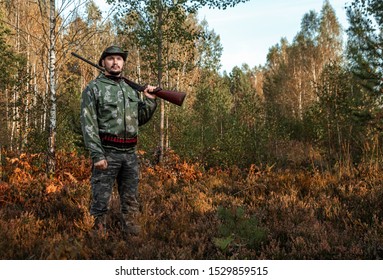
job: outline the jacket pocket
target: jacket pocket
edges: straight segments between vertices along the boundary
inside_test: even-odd
[[[114,102],[106,102],[100,103],[99,107],[100,117],[106,120],[114,119],[118,117],[118,105],[116,101]]]

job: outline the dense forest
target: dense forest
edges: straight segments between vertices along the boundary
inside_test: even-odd
[[[7,259],[348,259],[383,259],[383,180],[381,148],[383,122],[381,112],[383,87],[383,2],[379,0],[352,0],[345,8],[350,26],[344,31],[329,0],[325,0],[320,11],[311,10],[302,16],[300,28],[291,42],[284,38],[269,48],[266,65],[250,66],[245,64],[233,68],[230,73],[220,71],[222,49],[220,38],[205,20],[198,21],[198,10],[204,6],[225,10],[246,0],[134,1],[107,0],[113,8],[103,12],[93,0],[42,1],[0,0],[0,155],[0,258]],[[122,238],[117,222],[118,198],[113,196],[110,218],[111,229],[106,236],[92,235],[93,220],[88,212],[90,196],[89,180],[91,164],[83,143],[79,118],[81,93],[87,83],[99,74],[99,70],[70,55],[73,51],[96,63],[102,51],[109,45],[120,45],[130,53],[124,75],[140,84],[151,83],[167,89],[187,92],[187,97],[181,107],[158,99],[159,108],[151,121],[141,128],[138,147],[141,167],[140,193],[143,235],[129,240]]]

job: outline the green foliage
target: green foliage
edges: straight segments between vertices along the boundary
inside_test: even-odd
[[[323,141],[323,147],[328,147],[327,151],[329,156],[334,156],[334,158],[338,158],[342,152],[342,145],[346,145],[345,141],[349,140],[351,131],[348,130],[353,129],[353,127],[350,121],[352,107],[350,103],[352,100],[351,95],[352,93],[349,81],[350,77],[335,65],[334,66],[330,66],[325,69],[321,80],[317,86],[317,92],[319,99],[319,109],[314,117],[319,125],[317,128],[318,133],[316,138],[320,141]],[[353,105],[357,108],[357,103]]]
[[[10,30],[3,25],[2,20],[0,23],[0,54],[2,58],[0,61],[0,86],[1,92],[13,85],[17,81],[14,79],[14,75],[17,74],[18,69],[17,67],[19,58],[17,56],[12,50],[11,46],[6,43],[6,37],[10,35]],[[2,19],[2,15],[0,13],[0,19]]]
[[[146,70],[142,78],[147,81],[156,79],[156,83],[162,84],[162,80],[163,72],[175,69],[181,70],[185,62],[181,60],[180,54],[194,55],[191,50],[194,46],[193,41],[198,38],[201,34],[200,30],[191,23],[191,15],[188,11],[185,3],[176,3],[173,1],[157,1],[147,0],[145,1],[118,1],[118,11],[115,20],[119,34],[124,36],[120,39],[123,45],[134,45],[134,49],[139,47],[140,54],[143,65],[138,65]],[[173,53],[176,45],[178,53]],[[194,60],[192,56],[188,61],[191,62]],[[188,69],[195,65],[188,65]],[[109,1],[110,3],[117,2],[117,1]]]
[[[150,8],[152,8],[147,11],[151,12],[154,6],[159,4],[170,7],[174,9],[181,7],[191,13],[195,13],[199,9],[205,6],[212,8],[225,9],[229,7],[233,7],[240,3],[244,3],[250,0],[176,0],[172,0],[152,1],[154,0],[145,1],[146,2],[145,4],[139,2],[144,2],[144,1],[135,1],[122,0],[118,0],[118,2],[122,2],[125,7],[132,9],[136,9],[141,6],[145,5]],[[117,0],[106,0],[109,4],[117,2]]]
[[[227,250],[232,242],[233,240],[234,242],[234,237],[232,236],[228,236],[226,237],[218,238],[214,238],[213,241],[216,247],[220,249],[221,250],[226,253]]]
[[[382,34],[383,26],[382,1],[376,0],[355,0],[347,8],[347,14],[350,25],[347,31],[348,35],[347,50],[347,54],[352,72],[359,78],[358,83],[378,98],[381,93],[380,91],[383,85],[381,77],[383,76],[382,48],[383,40]]]
[[[348,35],[347,48],[348,67],[353,75],[353,90],[359,94],[360,98],[359,102],[363,104],[353,115],[354,121],[354,125],[365,126],[364,135],[359,144],[364,148],[363,153],[364,161],[367,157],[371,161],[382,163],[377,154],[380,150],[377,143],[381,141],[381,134],[382,120],[381,116],[382,100],[382,93],[383,83],[382,79],[383,73],[382,50],[383,41],[382,36],[383,24],[382,17],[383,5],[382,1],[370,0],[354,0],[347,8],[347,14],[350,25],[347,31]]]
[[[199,158],[207,167],[216,166],[229,166],[237,164],[243,166],[258,162],[263,158],[265,145],[264,140],[265,129],[263,124],[264,120],[264,115],[261,98],[254,86],[254,80],[257,70],[251,70],[245,64],[242,69],[236,68],[227,76],[221,77],[217,72],[206,69],[201,72],[200,82],[196,89],[196,99],[193,105],[192,114],[183,116],[185,126],[181,126],[183,137],[181,143],[187,149],[181,149],[177,142],[173,147],[178,152],[183,155],[194,159]]]
[[[217,211],[218,213],[218,218],[221,220],[221,224],[219,225],[218,232],[220,237],[214,239],[214,244],[220,249],[225,252],[228,250],[229,246],[241,246],[245,245],[252,249],[256,249],[266,240],[267,236],[267,231],[263,228],[258,226],[258,222],[255,216],[250,217],[246,217],[245,211],[243,207],[239,207],[230,209],[220,206],[219,206]]]
[[[199,52],[198,66],[203,69],[207,69],[213,72],[220,69],[221,67],[220,61],[223,49],[223,48],[220,42],[220,37],[214,31],[208,30],[208,23],[204,19],[201,23],[202,30],[202,34],[200,38],[197,43],[198,52]]]
[[[329,1],[325,1],[320,14],[312,11],[306,14],[302,20],[301,28],[291,45],[284,39],[270,50],[265,71],[265,79],[263,90],[265,97],[266,124],[268,128],[269,146],[277,148],[271,149],[270,157],[281,163],[291,151],[280,149],[280,142],[287,146],[297,141],[305,145],[310,145],[312,149],[321,154],[321,160],[325,160],[332,166],[338,162],[346,163],[350,165],[361,161],[364,155],[364,146],[372,146],[371,117],[364,118],[374,113],[374,105],[380,104],[367,95],[358,84],[356,79],[352,75],[342,56],[342,31],[334,11]],[[363,52],[364,48],[359,44],[351,44]],[[359,42],[358,37],[353,37],[350,42]],[[303,163],[311,159],[307,158]],[[368,56],[362,55],[366,59]]]
[[[83,141],[82,134],[79,117],[80,107],[80,96],[81,92],[78,89],[78,77],[74,76],[71,80],[69,78],[64,89],[63,87],[63,91],[57,99],[57,104],[60,109],[57,115],[57,147],[59,150],[70,151],[83,147]]]
[[[246,1],[199,1],[148,0],[144,1],[108,1],[117,5],[117,12],[112,22],[102,20],[102,14],[93,0],[87,4],[83,18],[79,16],[72,21],[59,41],[58,46],[71,46],[93,61],[97,61],[101,49],[110,44],[120,44],[130,52],[125,74],[140,83],[160,84],[164,88],[185,91],[188,95],[184,106],[179,108],[165,103],[164,112],[157,111],[151,122],[141,128],[138,149],[155,162],[160,142],[164,134],[167,146],[188,161],[199,161],[205,168],[239,166],[245,168],[253,164],[273,164],[307,168],[311,158],[311,152],[334,166],[340,161],[347,161],[351,164],[365,161],[369,158],[380,162],[383,119],[381,115],[381,89],[382,63],[381,56],[382,4],[375,0],[354,0],[347,9],[350,22],[347,61],[341,58],[342,33],[330,1],[325,1],[320,12],[311,11],[303,16],[300,29],[291,43],[283,37],[279,43],[271,47],[264,67],[252,68],[245,64],[222,75],[218,72],[222,51],[219,34],[209,29],[206,21],[199,23],[195,13],[203,6],[224,9]],[[35,152],[45,151],[47,143],[46,118],[46,86],[44,78],[44,66],[36,67],[37,73],[32,82],[30,75],[35,73],[26,67],[36,60],[33,48],[29,49],[29,61],[14,52],[7,43],[14,39],[10,31],[0,24],[0,53],[4,59],[0,62],[0,108],[8,114],[1,122],[0,144],[12,144],[12,149]],[[69,58],[59,50],[58,75],[57,149],[67,151],[84,150],[78,118],[80,93],[83,88],[98,72],[79,61]],[[26,41],[20,38],[20,49]],[[46,57],[44,52],[37,56]]]
[[[31,78],[26,68],[27,62],[26,57],[22,54],[17,54],[9,44],[7,44],[7,37],[11,35],[10,30],[3,25],[2,21],[0,21],[0,57],[2,58],[0,61],[0,110],[3,112],[0,118],[0,143],[11,148],[21,149],[25,147],[26,138],[20,137],[25,135],[26,125],[24,116],[28,113],[29,108],[27,106],[28,101],[30,100],[33,93],[31,87],[27,86]],[[17,122],[23,131],[16,137],[17,141],[11,141],[11,134],[9,130],[9,120],[15,123]],[[0,19],[3,17],[0,13]]]

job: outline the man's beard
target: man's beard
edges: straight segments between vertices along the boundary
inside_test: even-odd
[[[105,70],[111,75],[114,76],[118,76],[123,72],[120,70],[113,70],[112,67],[108,69]]]

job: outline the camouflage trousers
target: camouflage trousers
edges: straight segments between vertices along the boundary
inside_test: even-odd
[[[139,204],[137,200],[138,185],[139,177],[138,162],[136,153],[124,153],[109,151],[105,153],[108,164],[107,170],[100,170],[93,167],[91,180],[92,200],[90,210],[90,214],[96,217],[101,217],[107,213],[110,199],[112,194],[114,184],[117,179],[118,192],[120,200],[120,209],[123,216],[135,216],[139,210]]]

